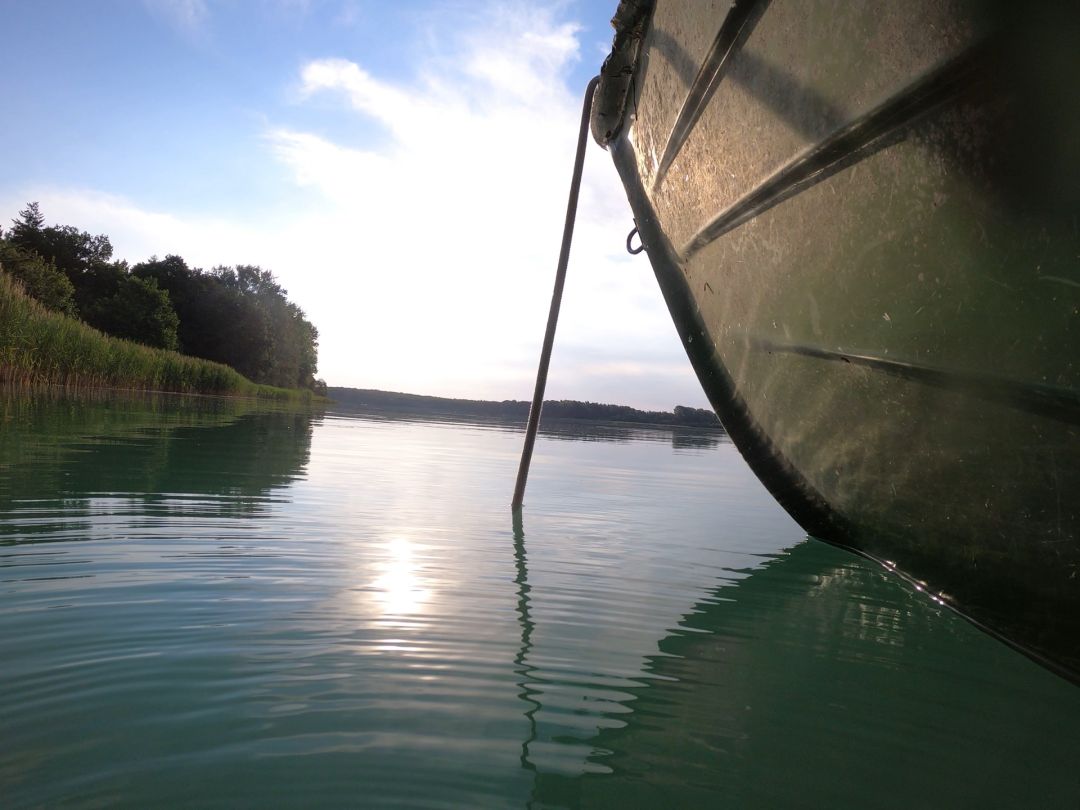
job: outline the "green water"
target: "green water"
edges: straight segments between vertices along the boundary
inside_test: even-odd
[[[522,435],[504,426],[424,422],[382,415],[294,414],[210,400],[151,399],[82,401],[0,394],[0,807],[700,807],[765,808],[1078,807],[1080,797],[1080,692],[860,559],[805,538],[755,481],[732,446],[707,434],[556,425],[538,441],[522,523],[515,527],[507,506]]]

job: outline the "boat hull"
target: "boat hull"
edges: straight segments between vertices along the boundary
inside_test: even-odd
[[[706,393],[741,452],[773,494],[810,534],[880,560],[1065,676],[1080,680],[1080,211],[1071,182],[1079,175],[1074,104],[1057,104],[1045,63],[1076,58],[1054,37],[1076,20],[1004,20],[958,3],[773,2],[719,5],[623,3],[623,31],[594,109],[593,132],[610,149],[676,327]]]

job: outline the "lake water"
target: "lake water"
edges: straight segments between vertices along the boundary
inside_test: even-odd
[[[192,399],[66,399],[0,395],[0,807],[401,807],[1073,808],[1080,806],[1080,692],[862,559],[811,540],[776,506],[722,435],[555,424],[538,440],[522,521],[515,525],[508,506],[523,434],[507,427],[365,415],[259,412],[246,404]]]

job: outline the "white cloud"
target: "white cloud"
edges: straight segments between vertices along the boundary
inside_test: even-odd
[[[379,82],[353,62],[341,59],[324,59],[309,63],[303,68],[301,76],[303,93],[308,96],[323,90],[338,90],[343,91],[354,109],[378,120],[401,137],[407,136],[409,132],[407,125],[414,122],[424,112],[419,99],[410,97],[407,93]]]

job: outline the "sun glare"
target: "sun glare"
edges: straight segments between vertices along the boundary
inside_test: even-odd
[[[376,598],[380,606],[384,618],[389,618],[410,616],[420,613],[431,595],[424,579],[419,574],[411,542],[406,538],[398,536],[391,539],[384,546],[384,558],[379,564],[381,572],[374,584]]]

